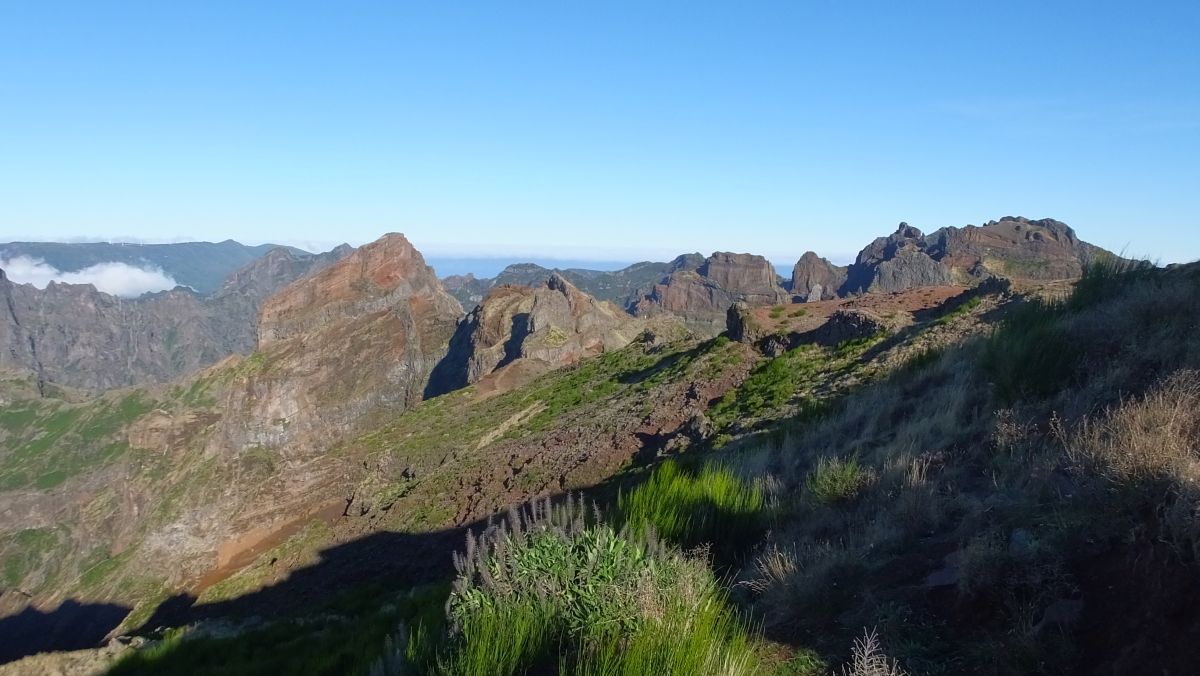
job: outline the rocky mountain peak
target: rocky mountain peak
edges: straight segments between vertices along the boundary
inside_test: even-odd
[[[826,259],[819,256],[814,252],[810,251],[802,255],[794,267],[792,273],[791,288],[792,294],[800,300],[815,301],[834,298],[847,280],[847,268],[840,266],[836,266]]]
[[[428,395],[437,395],[468,385],[518,360],[535,361],[547,368],[572,363],[584,357],[623,347],[631,342],[643,328],[643,323],[608,302],[598,300],[577,288],[561,274],[553,273],[539,286],[504,285],[493,288],[476,308],[459,322],[446,357],[439,363],[431,377]]]
[[[891,237],[895,240],[909,240],[920,239],[924,237],[923,233],[919,229],[909,225],[908,223],[903,221],[899,223],[897,230]]]
[[[726,289],[735,290],[752,295],[774,295],[778,286],[773,266],[762,256],[754,254],[723,252],[716,252],[707,258],[697,271],[701,276]]]
[[[288,283],[336,259],[338,251],[314,255],[279,246],[232,273],[215,293],[206,297],[184,286],[131,299],[120,298],[98,291],[93,285],[50,282],[43,290],[24,284],[2,283],[4,326],[0,343],[8,345],[0,364],[35,373],[40,381],[97,393],[114,388],[169,380],[214,363],[232,354],[252,352],[257,340],[257,319],[261,301]]]
[[[673,314],[684,318],[693,329],[708,333],[723,331],[727,309],[737,301],[752,306],[774,305],[790,302],[790,296],[778,283],[773,266],[763,256],[725,252],[714,252],[695,270],[686,269],[673,272],[632,305],[632,312],[639,316],[653,316],[659,314]]]
[[[288,286],[264,303],[260,317],[259,347],[322,327],[332,321],[385,310],[400,301],[433,303],[442,313],[459,314],[458,304],[444,292],[433,270],[425,262],[422,256],[401,233],[389,233],[372,243],[362,246],[340,261]]]

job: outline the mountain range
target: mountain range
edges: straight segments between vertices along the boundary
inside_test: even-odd
[[[972,528],[987,520],[984,503],[943,517],[922,516],[944,491],[982,497],[989,488],[982,475],[926,488],[926,477],[955,465],[967,439],[951,432],[956,423],[973,430],[984,400],[977,383],[955,385],[951,353],[984,340],[1037,298],[1060,297],[1095,267],[1127,265],[1057,221],[1007,217],[984,224],[924,233],[906,224],[868,244],[848,267],[806,252],[783,282],[765,257],[742,253],[686,254],[666,263],[641,263],[613,272],[512,265],[493,280],[454,275],[441,281],[404,235],[390,233],[367,245],[314,255],[278,246],[261,252],[201,292],[179,288],[127,301],[82,285],[51,284],[42,290],[0,278],[0,463],[1,659],[97,643],[109,637],[247,617],[285,617],[357,588],[419,589],[454,576],[451,556],[467,531],[538,499],[583,491],[601,502],[638,483],[665,459],[748,448],[780,478],[830,460],[778,456],[800,434],[815,448],[851,415],[865,416],[853,447],[866,464],[881,448],[933,442],[934,434],[906,418],[925,405],[917,390],[885,403],[869,394],[918,382],[938,396],[961,396],[926,419],[952,441],[936,448],[908,447],[903,466],[881,464],[845,481],[889,487],[916,525],[902,537],[926,538],[929,557],[896,562],[887,591],[905,609],[937,573],[959,586],[967,572],[958,547],[991,548],[980,531],[953,531],[953,518]],[[876,505],[860,502],[792,505],[834,535]],[[822,558],[820,547],[853,547],[809,532],[812,561],[847,567],[847,575],[884,575],[869,565]],[[1041,532],[1013,514],[998,548],[1035,547]],[[99,255],[97,245],[57,245],[46,250],[23,244],[12,251],[65,265],[72,246],[88,247],[79,257]],[[921,621],[945,621],[968,608],[919,607]],[[1040,619],[1054,603],[1075,599],[1059,588],[1035,602]],[[1020,386],[994,395],[1016,411],[1030,394]],[[229,258],[230,243],[189,250],[188,256]],[[838,599],[845,613],[862,612],[863,599]],[[1067,412],[1082,417],[1096,401],[1079,399]],[[748,558],[727,571],[750,576],[755,564]],[[215,271],[215,260],[194,260],[187,267]],[[151,261],[184,279],[165,257]],[[1062,381],[1083,388],[1074,369]],[[1033,365],[1038,377],[1059,366]],[[1120,294],[1107,286],[1097,303]],[[839,408],[858,396],[862,409]],[[1050,331],[1041,346],[1063,338]]]

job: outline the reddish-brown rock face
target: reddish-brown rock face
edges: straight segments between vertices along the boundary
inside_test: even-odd
[[[633,305],[633,312],[640,316],[651,316],[662,313],[676,314],[684,318],[690,325],[699,330],[711,329],[714,334],[724,328],[726,313],[731,305],[740,302],[752,306],[776,305],[790,302],[790,296],[778,283],[774,268],[763,256],[717,252],[712,255],[695,271],[683,270],[671,274]]]
[[[333,322],[361,317],[371,313],[396,310],[402,304],[422,318],[426,315],[455,316],[462,313],[460,307],[442,288],[433,271],[403,235],[391,233],[370,244],[360,248],[340,262],[282,290],[264,304],[260,319],[259,345],[264,347],[278,341],[328,327]]]
[[[432,269],[402,235],[393,233],[362,247],[336,264],[287,287],[264,303],[260,321],[259,351],[232,387],[226,409],[235,416],[225,430],[233,446],[289,447],[289,452],[301,454],[314,451],[385,414],[400,412],[421,398],[431,370],[443,356],[462,308],[443,290]]]

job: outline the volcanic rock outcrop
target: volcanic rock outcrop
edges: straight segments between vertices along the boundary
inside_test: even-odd
[[[403,235],[392,233],[356,250],[341,261],[286,287],[264,303],[259,323],[259,349],[236,374],[225,408],[235,419],[226,429],[235,447],[262,446],[313,450],[382,415],[397,413],[421,399],[430,373],[444,354],[460,313],[460,305],[443,290],[433,271]]]
[[[790,303],[790,296],[778,283],[774,268],[763,256],[718,252],[710,256],[696,271],[686,270],[675,271],[654,287],[632,306],[632,311],[639,316],[653,316],[665,313],[681,316],[694,330],[714,334],[724,329],[727,309],[738,301],[754,307]]]
[[[631,342],[642,329],[644,323],[630,316],[609,302],[600,301],[581,291],[559,274],[553,272],[540,286],[503,285],[492,289],[480,305],[459,322],[447,356],[438,366],[430,382],[429,395],[441,394],[473,383],[490,373],[518,360],[535,360],[551,366],[573,363],[584,357],[623,347]]]
[[[919,230],[904,223],[889,237],[877,239],[860,252],[854,264],[849,267],[847,280],[838,293],[843,296],[870,292],[889,293],[919,287],[952,284],[973,284],[980,280],[995,276],[1013,279],[1043,281],[1076,279],[1090,262],[1103,253],[1101,249],[1079,240],[1071,228],[1053,219],[1032,220],[1019,217],[1006,217],[981,226],[947,227],[926,236]]]
[[[129,564],[179,583],[211,569],[237,565],[239,555],[286,531],[294,520],[310,518],[344,490],[349,469],[325,452],[361,429],[376,426],[420,400],[432,368],[444,354],[460,308],[442,289],[433,272],[403,236],[394,233],[357,250],[336,263],[289,285],[263,304],[261,323],[266,335],[251,357],[228,359],[180,384],[189,406],[166,405],[147,412],[128,426],[127,442],[164,459],[177,475],[162,485],[153,482],[128,489],[136,496],[129,508],[138,510],[105,525],[121,529],[141,523],[141,513],[158,510],[147,498],[177,482],[204,482],[221,488],[219,504],[210,505],[199,488],[189,493],[187,507],[172,511],[142,539]]]
[[[1034,220],[1009,216],[978,227],[969,225],[962,228],[949,227],[936,231],[925,238],[929,255],[952,269],[956,275],[964,273],[973,277],[1000,276],[1014,279],[1044,281],[1074,279],[1080,277],[1085,267],[1103,255],[1112,255],[1093,245],[1079,240],[1073,229],[1061,222],[1051,219]]]
[[[815,253],[810,251],[803,254],[792,270],[791,292],[799,301],[815,301],[834,299],[847,280],[847,267],[836,266],[826,259],[820,257]]]
[[[928,255],[925,239],[920,230],[902,222],[896,232],[889,236],[878,238],[860,252],[854,264],[849,267],[847,279],[841,290],[841,295],[868,293],[890,293],[920,286],[938,286],[952,283],[952,275],[950,269]]]

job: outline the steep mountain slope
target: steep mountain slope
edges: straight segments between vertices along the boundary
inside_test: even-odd
[[[0,294],[6,310],[2,333],[23,344],[0,353],[0,366],[29,369],[43,383],[77,388],[94,393],[118,387],[172,380],[235,353],[247,354],[256,346],[258,306],[265,298],[292,281],[344,257],[350,248],[342,247],[318,256],[277,247],[232,274],[216,292],[204,298],[183,287],[130,300],[99,292],[93,286],[50,283],[45,290],[11,283],[0,270]]]
[[[829,300],[836,297],[846,281],[847,269],[841,266],[835,266],[826,259],[819,257],[816,253],[809,251],[802,255],[794,267],[791,279],[790,292],[800,300],[809,301]]]
[[[39,259],[62,271],[76,271],[99,263],[118,262],[137,267],[151,266],[160,268],[178,283],[190,287],[203,296],[219,289],[229,275],[279,246],[272,244],[249,246],[230,240],[218,243],[198,242],[163,244],[23,242],[0,243],[0,258],[12,258],[23,256]],[[308,253],[297,249],[285,247],[294,254],[302,256]]]
[[[9,611],[31,604],[39,607],[69,598],[137,601],[169,589],[199,584],[205,574],[237,563],[238,557],[290,532],[291,524],[341,504],[350,475],[344,460],[323,455],[331,445],[418,402],[430,371],[443,354],[459,313],[457,303],[443,292],[432,272],[402,236],[390,235],[278,293],[263,308],[261,348],[249,359],[231,359],[174,386],[115,392],[79,405],[47,398],[9,402],[0,425],[1,513],[6,515],[0,551],[12,565],[0,606]],[[32,536],[41,544],[35,552],[23,544]]]

